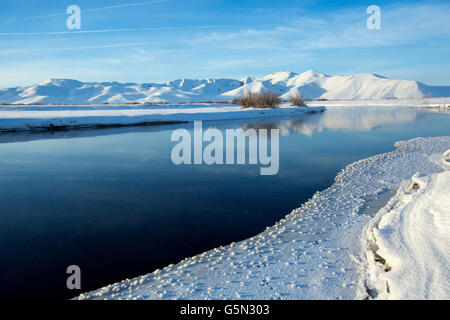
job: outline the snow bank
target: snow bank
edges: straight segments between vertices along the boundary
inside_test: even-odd
[[[368,293],[361,279],[361,270],[365,260],[361,244],[361,235],[364,227],[373,217],[368,207],[388,191],[396,190],[404,179],[409,179],[418,171],[428,174],[444,171],[441,161],[435,161],[435,154],[450,150],[450,137],[435,138],[421,138],[395,143],[398,150],[359,161],[349,165],[337,176],[334,184],[325,190],[317,193],[307,202],[273,226],[252,238],[208,251],[140,277],[107,286],[98,290],[80,295],[77,299],[345,299],[366,298]]]
[[[253,108],[243,109],[239,106],[232,105],[220,106],[211,104],[209,105],[176,105],[143,107],[128,107],[124,106],[118,107],[80,106],[63,106],[51,107],[47,106],[25,107],[14,107],[4,108],[0,113],[0,131],[19,131],[80,128],[100,126],[118,126],[159,123],[187,122],[197,120],[207,121],[212,120],[247,119],[285,116],[326,111],[324,107],[292,107],[286,104],[274,109],[259,109]]]
[[[381,209],[374,220],[367,227],[365,233],[367,238],[366,242],[367,258],[366,285],[372,297],[382,299],[450,299],[450,293],[450,198],[450,171],[429,175],[417,174],[411,179],[402,184],[397,193],[385,207]],[[440,159],[443,167],[450,170],[450,150]]]

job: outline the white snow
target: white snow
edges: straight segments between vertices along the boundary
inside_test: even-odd
[[[397,193],[366,228],[365,232],[367,237],[365,243],[367,254],[366,286],[370,291],[372,297],[380,299],[450,299],[450,293],[450,171],[445,171],[437,174],[417,174],[411,179],[402,184]],[[438,159],[446,169],[450,170],[450,150],[443,157]]]
[[[334,184],[325,190],[317,193],[307,202],[280,221],[254,237],[200,254],[146,275],[107,286],[101,289],[81,295],[75,299],[352,299],[369,297],[365,278],[367,262],[361,232],[373,217],[371,206],[384,206],[382,199],[398,188],[405,179],[410,179],[417,171],[427,175],[444,172],[442,153],[450,148],[450,137],[420,138],[396,143],[396,151],[379,155],[350,164],[338,174]],[[430,184],[442,186],[446,176],[437,180]],[[432,225],[441,230],[446,226],[436,226],[440,223],[436,220]],[[446,290],[440,298],[450,298]],[[426,270],[434,269],[431,264]],[[445,194],[435,200],[440,201]],[[441,205],[435,202],[436,208]],[[429,219],[422,220],[431,223]]]
[[[180,79],[162,83],[140,83],[96,82],[84,82],[68,79],[52,79],[31,86],[0,89],[0,103],[17,104],[99,104],[107,103],[112,104],[131,102],[143,103],[150,102],[168,102],[172,103],[187,102],[230,101],[248,92],[259,92],[272,90],[282,95],[286,99],[293,94],[300,93],[306,98],[316,98],[332,100],[387,99],[385,98],[410,99],[422,98],[430,95],[434,97],[450,97],[450,86],[428,86],[417,81],[393,80],[374,74],[360,74],[348,76],[330,76],[310,70],[300,74],[289,72],[276,72],[261,78],[247,77],[238,80],[234,79]]]
[[[275,109],[242,108],[235,105],[223,105],[206,104],[202,105],[175,105],[141,106],[136,107],[130,106],[111,107],[91,106],[60,106],[10,107],[0,111],[0,131],[23,131],[45,129],[61,127],[66,128],[77,128],[97,126],[132,125],[150,123],[179,122],[218,120],[262,118],[276,116],[291,116],[325,111],[325,107],[294,107],[284,104]]]

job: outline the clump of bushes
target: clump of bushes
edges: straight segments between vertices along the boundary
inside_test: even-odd
[[[267,91],[259,93],[254,93],[248,92],[243,96],[232,101],[233,104],[238,104],[245,108],[276,108],[281,102],[280,95],[271,91]]]
[[[305,104],[302,95],[298,93],[294,94],[289,97],[289,101],[291,106],[297,106],[302,107],[300,106],[305,106]]]

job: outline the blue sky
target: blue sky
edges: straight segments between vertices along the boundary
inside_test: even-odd
[[[0,87],[32,84],[51,78],[70,78],[85,81],[159,82],[180,78],[236,78],[249,75],[262,76],[275,71],[301,72],[312,69],[328,74],[374,73],[397,79],[417,80],[434,85],[450,85],[450,3],[446,1],[337,1],[197,0],[193,1],[167,0],[88,0],[53,1],[43,0],[0,0]],[[81,30],[68,30],[66,8],[73,3],[81,8]],[[367,6],[376,4],[381,8],[381,30],[367,30]]]

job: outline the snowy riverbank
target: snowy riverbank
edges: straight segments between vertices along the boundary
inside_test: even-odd
[[[450,270],[450,251],[449,247],[450,239],[450,171],[447,171],[430,175],[416,174],[412,179],[404,182],[396,194],[368,225],[365,229],[366,239],[363,239],[367,254],[366,279],[366,286],[372,297],[382,299],[450,299]],[[450,152],[447,152],[445,159],[437,158],[447,170],[450,170]]]
[[[442,153],[450,149],[450,137],[420,138],[396,143],[396,151],[379,155],[350,164],[337,176],[333,185],[325,190],[317,193],[310,200],[265,231],[249,239],[212,250],[184,260],[177,264],[131,280],[126,280],[80,296],[76,299],[350,299],[370,297],[366,277],[369,261],[366,255],[363,229],[374,217],[378,208],[384,206],[393,191],[397,190],[404,180],[410,179],[418,172],[427,175],[446,171]]]
[[[243,119],[288,116],[310,113],[322,112],[326,110],[323,106],[307,107],[294,107],[284,104],[275,109],[258,109],[250,108],[244,109],[239,106],[231,105],[199,104],[195,105],[117,106],[34,106],[4,107],[0,108],[0,131],[22,131],[68,129],[113,126],[120,126],[150,124],[155,124],[197,121]]]

